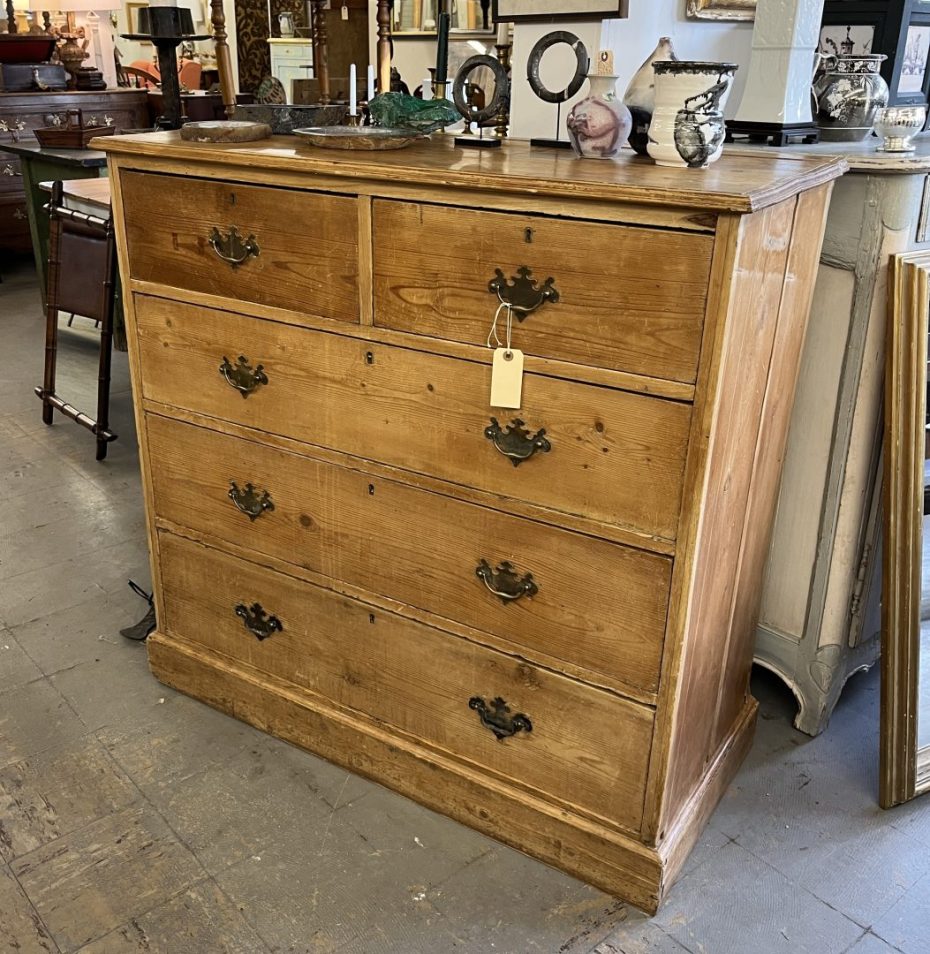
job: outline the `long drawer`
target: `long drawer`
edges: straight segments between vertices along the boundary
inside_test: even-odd
[[[511,412],[489,408],[490,365],[434,355],[141,296],[135,298],[145,398],[495,493],[617,525],[645,535],[671,540],[676,536],[691,413],[690,405],[533,374],[525,374],[522,410]],[[509,449],[507,433],[516,419],[526,423],[521,454],[542,429],[547,447],[515,466],[499,448]],[[244,399],[229,382],[240,375],[254,386]]]
[[[165,608],[162,630],[287,681],[347,709],[354,710],[474,765],[477,769],[590,811],[634,832],[640,829],[653,718],[650,709],[449,635],[165,533],[160,534],[159,545]],[[482,708],[489,723],[497,719],[502,731],[520,727],[512,736],[500,740],[481,721]],[[494,699],[510,708],[508,714],[495,706]]]
[[[130,171],[121,173],[120,182],[126,213],[126,230],[130,277],[248,302],[255,302],[342,321],[359,321],[357,204],[353,197],[243,185]]]
[[[657,689],[667,612],[672,560],[600,541],[394,482],[150,414],[148,431],[155,513],[171,522],[283,560],[499,637],[518,651],[534,653],[607,677],[614,684],[653,692]]]
[[[521,321],[514,321],[513,345],[526,353],[690,383],[696,378],[714,238],[706,235],[525,215],[478,211],[378,199],[373,210],[375,324],[427,336],[484,345],[499,301],[491,281],[520,282],[520,268],[528,268],[538,293],[549,279],[559,300],[549,299]],[[531,292],[526,305],[536,303]]]

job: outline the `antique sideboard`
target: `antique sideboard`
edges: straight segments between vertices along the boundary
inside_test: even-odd
[[[42,177],[25,183],[19,156],[3,148],[5,144],[36,144],[34,129],[66,121],[68,110],[81,109],[86,120],[96,117],[101,123],[107,115],[118,129],[140,129],[149,126],[146,90],[117,90],[99,91],[31,92],[0,92],[0,250],[27,252],[32,248],[29,215],[29,200],[39,201],[38,184]],[[84,169],[72,164],[69,169],[59,174],[57,178],[77,178],[105,174],[105,167]],[[55,177],[53,169],[51,177],[47,168],[42,171],[47,179]]]
[[[97,142],[109,155],[146,498],[158,624],[147,645],[153,673],[166,683],[371,778],[654,912],[750,744],[757,709],[748,687],[757,604],[799,359],[832,183],[843,161],[728,157],[699,174],[659,168],[645,161],[588,162],[510,142],[493,154],[459,151],[444,137],[392,154],[313,152],[284,137],[238,147],[187,143],[167,133]],[[515,307],[510,347],[526,353],[519,408],[490,406],[492,324],[507,339],[504,300]]]

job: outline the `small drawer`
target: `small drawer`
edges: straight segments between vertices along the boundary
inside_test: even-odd
[[[488,286],[495,281],[518,285],[504,293],[528,308],[542,301],[530,314],[515,313],[512,344],[525,353],[688,383],[696,380],[713,245],[713,236],[602,223],[480,211],[378,199],[373,205],[375,325],[421,335],[485,346],[499,300],[497,292]],[[530,270],[529,278],[521,282],[521,268]]]
[[[508,656],[168,534],[159,535],[159,553],[165,605],[164,631],[288,682],[331,703],[362,714],[487,773],[570,806],[578,806],[634,833],[640,829],[653,719],[649,709]],[[515,732],[499,740],[490,724],[502,733]]]
[[[24,194],[24,187],[19,158],[7,157],[0,154],[0,194],[16,193],[20,194]]]
[[[519,651],[574,665],[620,689],[657,691],[670,588],[671,559],[559,529],[366,474],[150,414],[147,419],[155,514],[176,524],[273,557],[490,634]]]
[[[248,302],[253,302],[347,322],[359,321],[357,207],[355,198],[128,171],[120,175],[131,278]]]
[[[21,243],[25,243],[23,247],[30,248],[30,232],[26,205],[22,195],[9,194],[0,196],[0,232],[2,232],[2,243],[6,245],[15,244],[18,248]]]
[[[312,64],[312,59],[313,53],[311,44],[280,43],[276,43],[271,46],[271,52],[272,56],[276,62],[284,60],[297,60],[308,65]]]
[[[150,399],[501,495],[616,525],[647,536],[673,540],[677,532],[683,474],[691,417],[691,405],[534,374],[525,374],[521,411],[499,411],[489,407],[490,364],[465,361],[136,295],[136,315],[142,359],[144,396]],[[228,381],[240,373],[250,390],[245,400]],[[525,460],[505,454],[530,454]]]

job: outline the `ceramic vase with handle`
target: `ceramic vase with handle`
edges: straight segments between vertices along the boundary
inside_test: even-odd
[[[871,132],[877,111],[888,105],[889,89],[879,70],[886,56],[880,54],[858,55],[825,56],[814,86],[814,94],[817,104],[816,118],[822,140],[829,142],[856,142],[864,140]]]
[[[285,10],[278,14],[279,30],[281,38],[291,38],[295,36],[295,27],[294,14],[290,11]]]
[[[588,95],[574,105],[566,121],[569,139],[576,154],[584,158],[611,159],[617,156],[628,139],[632,126],[632,117],[630,111],[616,95],[616,75],[590,74],[588,78],[590,83]]]
[[[691,61],[667,61],[654,63],[656,106],[648,136],[648,154],[660,165],[693,168],[703,168],[718,159],[722,151],[725,136],[724,109],[737,68],[737,64]]]
[[[659,61],[674,61],[678,59],[670,37],[661,37],[656,47],[643,63],[631,80],[623,96],[623,103],[630,109],[633,125],[629,138],[630,147],[640,155],[647,155],[648,131],[655,108],[655,75],[652,63]]]

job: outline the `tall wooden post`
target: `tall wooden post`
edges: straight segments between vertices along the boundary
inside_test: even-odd
[[[377,68],[378,92],[383,94],[391,91],[391,17],[389,0],[378,0],[377,17],[378,34],[377,47]]]
[[[235,85],[232,74],[232,68],[226,28],[225,14],[223,8],[223,0],[211,0],[211,18],[213,29],[213,35],[221,95],[227,118],[233,118],[236,103],[235,96]]]
[[[13,0],[6,0],[5,6],[6,10],[8,27],[8,32],[14,35],[17,31],[17,26],[15,18],[15,13],[13,4]]]
[[[312,19],[311,29],[313,52],[314,74],[318,81],[320,90],[320,103],[327,106],[331,101],[330,82],[328,62],[328,34],[322,0],[313,0],[311,5]]]

